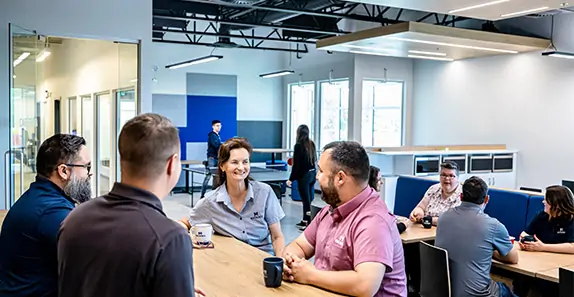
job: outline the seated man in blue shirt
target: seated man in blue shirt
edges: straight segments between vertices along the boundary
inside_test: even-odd
[[[490,217],[482,211],[488,202],[488,187],[484,181],[478,177],[473,176],[465,181],[462,188],[461,205],[442,214],[438,221],[435,245],[447,250],[449,255],[452,290],[452,297],[480,296],[499,297],[511,297],[515,296],[505,284],[494,282],[490,277],[492,258],[507,263],[514,264],[518,263],[518,251],[513,246],[506,228],[496,219]]]
[[[37,174],[36,181],[31,184],[29,189],[22,195],[10,209],[3,223],[0,235],[0,296],[9,296],[18,297],[31,296],[54,297],[58,295],[57,288],[57,236],[60,225],[64,219],[72,210],[77,203],[81,203],[91,198],[90,172],[91,168],[91,162],[85,140],[81,137],[73,135],[57,134],[43,142],[38,151],[36,165]]]

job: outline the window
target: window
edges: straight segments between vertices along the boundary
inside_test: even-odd
[[[403,82],[384,82],[376,80],[364,80],[362,89],[362,105],[362,133],[361,137],[363,146],[388,147],[397,147],[403,145],[403,110],[404,86]]]
[[[309,127],[311,139],[314,134],[314,117],[315,85],[314,81],[309,83],[297,83],[289,85],[290,105],[291,109],[290,114],[290,137],[289,142],[291,148],[296,142],[296,132],[299,125],[305,124]]]
[[[329,81],[320,82],[320,88],[321,112],[320,117],[321,121],[320,128],[320,148],[333,141],[346,140],[348,136],[348,117],[349,95],[349,80]]]

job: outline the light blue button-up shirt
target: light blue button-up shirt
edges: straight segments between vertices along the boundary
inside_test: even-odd
[[[270,236],[269,226],[280,221],[285,215],[283,210],[275,194],[269,185],[256,181],[249,181],[246,198],[243,206],[240,212],[237,212],[231,201],[225,184],[221,185],[215,190],[207,194],[206,197],[200,200],[190,213],[189,218],[190,225],[205,223],[211,224],[216,232],[220,234],[233,237],[268,253],[273,253],[273,248]]]

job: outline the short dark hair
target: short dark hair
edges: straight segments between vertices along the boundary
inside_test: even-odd
[[[219,120],[213,120],[212,122],[212,126],[215,126],[213,125],[217,124],[222,122]]]
[[[336,141],[328,144],[324,147],[324,151],[331,149],[331,154],[330,158],[334,165],[334,170],[331,172],[334,173],[341,170],[350,175],[358,181],[368,182],[369,177],[370,165],[368,155],[362,145],[354,141]]]
[[[469,202],[480,205],[483,204],[488,193],[488,187],[484,180],[476,176],[472,176],[464,181],[462,191],[463,189],[462,197],[462,201]]]
[[[75,162],[79,157],[79,152],[82,146],[86,145],[86,140],[82,137],[70,134],[57,134],[45,140],[41,145],[38,151],[36,159],[36,172],[40,175],[46,177],[50,177],[54,171],[56,171],[57,167],[62,164],[70,164]]]
[[[121,159],[122,169],[128,174],[135,177],[154,177],[160,173],[170,157],[179,152],[180,146],[179,131],[167,118],[161,115],[152,113],[145,113],[137,116],[128,121],[123,127],[120,133],[118,144]]]
[[[441,171],[443,169],[455,170],[457,178],[459,175],[459,167],[457,163],[453,161],[446,161],[440,164]]]

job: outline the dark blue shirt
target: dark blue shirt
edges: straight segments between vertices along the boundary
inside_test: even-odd
[[[217,159],[218,157],[218,152],[221,145],[221,139],[219,134],[213,131],[211,131],[208,135],[208,143],[207,158],[211,157]]]
[[[541,211],[529,224],[525,231],[530,235],[535,235],[544,243],[552,244],[569,243],[574,242],[574,219],[566,217],[561,217],[550,219],[548,214],[543,211]]]
[[[38,176],[35,182],[31,184],[29,189],[22,195],[10,209],[3,223],[0,235],[0,296],[11,296],[15,297],[32,296],[57,296],[57,236],[60,225],[74,207],[74,202],[55,184],[49,180]]]

